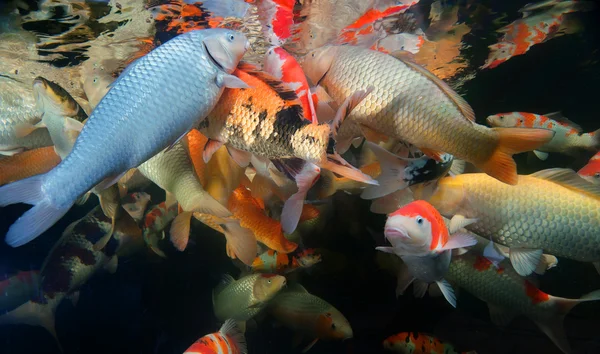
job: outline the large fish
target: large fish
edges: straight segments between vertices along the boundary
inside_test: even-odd
[[[322,85],[333,99],[339,104],[350,94],[364,87],[373,86],[374,90],[352,111],[338,132],[337,137],[340,152],[347,148],[353,139],[369,131],[387,135],[391,137],[414,145],[430,156],[439,158],[442,151],[451,154],[456,158],[468,161],[499,180],[511,184],[517,184],[516,164],[511,157],[515,153],[532,150],[549,141],[554,133],[544,130],[489,128],[475,123],[475,115],[469,104],[446,84],[424,68],[400,55],[394,56],[353,46],[327,46],[312,51],[304,57],[301,63],[305,73],[312,83]]]
[[[478,220],[466,228],[485,238],[491,238],[494,242],[510,247],[510,259],[517,272],[522,275],[528,275],[535,269],[543,252],[557,256],[587,262],[600,261],[600,187],[583,179],[572,170],[564,169],[548,169],[529,175],[520,175],[518,186],[510,186],[499,182],[484,174],[466,174],[440,179],[438,188],[429,201],[443,216],[460,215]],[[420,197],[418,188],[415,192],[416,199]]]
[[[70,154],[55,168],[46,174],[25,179],[0,188],[0,206],[23,202],[34,206],[13,224],[6,236],[6,242],[14,247],[25,244],[38,236],[50,227],[65,214],[79,197],[97,185],[100,190],[107,188],[118,181],[121,175],[131,168],[136,167],[179,140],[211,111],[225,87],[248,87],[239,79],[231,75],[249,45],[245,35],[230,30],[220,29],[190,31],[169,41],[133,63],[122,73],[96,107],[81,132]]]

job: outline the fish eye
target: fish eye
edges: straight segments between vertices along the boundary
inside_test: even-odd
[[[598,172],[594,174],[594,176],[596,179],[600,179],[600,172]]]
[[[313,53],[310,55],[314,58],[315,57],[315,53]]]
[[[504,116],[499,116],[499,119],[502,120],[504,119]]]
[[[233,34],[229,34],[228,39],[230,40],[228,41],[233,41],[234,39],[234,35]]]
[[[335,323],[332,323],[331,325],[331,329],[334,330],[336,329],[336,327]]]
[[[420,216],[419,215],[416,219],[417,224],[422,225],[423,223],[423,218]]]
[[[519,119],[519,123],[523,123],[523,119]]]
[[[269,279],[267,282],[269,283],[267,284],[271,284],[272,282],[273,281]]]

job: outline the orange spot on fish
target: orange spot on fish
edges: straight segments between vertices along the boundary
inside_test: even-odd
[[[492,262],[488,259],[482,256],[477,256],[476,259],[475,264],[474,262],[473,267],[477,270],[481,272],[485,271],[489,269],[493,266]]]
[[[549,299],[549,295],[543,292],[536,287],[530,282],[526,280],[524,280],[525,290],[528,297],[531,298],[533,304],[536,304],[550,300]]]

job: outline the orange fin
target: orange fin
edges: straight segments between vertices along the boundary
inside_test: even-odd
[[[365,138],[369,141],[375,143],[383,142],[387,142],[390,138],[388,136],[382,133],[378,132],[367,126],[359,123],[359,126],[362,133]]]
[[[498,134],[498,143],[494,151],[487,161],[480,166],[485,173],[507,184],[516,185],[518,181],[515,162],[512,158],[513,154],[534,150],[552,139],[554,135],[554,131],[543,129],[519,128],[490,128]]]
[[[331,171],[340,175],[356,181],[361,182],[368,184],[375,185],[380,184],[370,176],[367,175],[344,160],[340,155],[336,153],[337,154],[328,154],[327,160],[321,163],[320,167]]]
[[[442,160],[442,155],[444,155],[444,152],[442,152],[426,148],[419,148],[424,154],[433,159],[439,162],[443,161]]]
[[[173,221],[170,230],[170,238],[175,248],[182,252],[187,246],[189,238],[190,228],[190,224],[192,212],[183,212],[176,217]]]

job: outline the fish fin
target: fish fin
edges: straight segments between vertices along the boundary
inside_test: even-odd
[[[374,248],[379,251],[391,254],[395,254],[394,248],[392,247],[384,246],[381,246]]]
[[[167,258],[166,254],[151,241],[146,239],[145,238],[146,243],[151,250],[160,257],[163,258]],[[165,238],[165,234],[164,229],[161,233],[161,239],[163,239]]]
[[[83,128],[84,124],[80,122],[75,119],[68,117],[64,117],[64,119],[63,132],[74,131],[81,132],[82,128]]]
[[[584,193],[598,199],[600,198],[600,184],[594,184],[583,178],[574,171],[570,169],[558,168],[552,168],[539,171],[529,175],[538,178],[554,182],[564,187]]]
[[[446,243],[440,250],[450,250],[459,248],[470,247],[478,243],[477,242],[476,238],[470,234],[466,233],[459,233],[461,232],[452,234],[448,241]]]
[[[298,189],[298,191],[288,198],[288,199],[284,204],[280,219],[282,229],[285,233],[290,234],[295,230],[298,224],[308,190],[310,189],[320,175],[321,169],[317,166],[311,163],[306,163],[300,172],[295,177],[296,182]]]
[[[548,153],[536,150],[534,150],[532,151],[537,158],[543,161],[547,160],[547,159],[549,155]]]
[[[190,234],[190,227],[191,217],[194,212],[189,211],[178,214],[172,222],[170,230],[170,237],[171,241],[176,249],[180,251],[184,251],[187,246]]]
[[[112,221],[110,230],[103,235],[93,246],[93,250],[96,251],[100,251],[108,244],[114,232],[115,223],[114,225],[114,218]]]
[[[89,198],[92,193],[91,191],[88,191],[76,200],[75,203],[77,205],[83,205],[87,202]]]
[[[474,218],[467,218],[462,215],[453,215],[448,228],[450,234],[452,234],[456,232],[460,229],[465,227],[476,222],[477,222],[478,219]]]
[[[537,274],[541,275],[545,274],[546,271],[554,267],[558,264],[558,260],[555,256],[546,254],[542,254],[541,259],[538,265],[534,271]]]
[[[317,98],[317,102],[327,104],[334,102],[333,98],[326,91],[323,86],[318,85],[310,88],[310,92],[312,96]]]
[[[363,138],[362,137],[358,137],[351,140],[351,145],[356,148],[357,148],[362,144],[363,140]]]
[[[110,176],[106,178],[101,182],[93,188],[97,191],[100,192],[110,187],[114,184],[118,182],[127,172],[127,171],[124,172],[117,175]]]
[[[404,61],[409,61],[413,63],[415,62],[415,55],[411,52],[404,50],[398,50],[390,53],[388,54],[391,56],[397,59]]]
[[[361,198],[366,199],[374,199],[385,196],[396,191],[406,188],[408,184],[405,180],[404,171],[409,162],[408,160],[399,157],[378,145],[371,142],[366,142],[366,144],[370,150],[374,153],[381,166],[381,173],[377,179],[379,186],[369,186],[362,191]]]
[[[464,171],[466,167],[466,161],[464,160],[454,158],[450,169],[449,172],[450,176],[456,176],[464,173]]]
[[[230,211],[224,206],[215,199],[207,192],[203,191],[202,193],[196,193],[190,203],[191,207],[190,210],[185,211],[192,211],[212,215],[218,217],[228,217],[232,215]]]
[[[241,167],[246,167],[250,164],[250,160],[252,155],[252,153],[231,147],[232,146],[227,146],[227,149],[232,159]]]
[[[576,123],[563,116],[561,112],[554,112],[550,113],[544,114],[544,116],[550,119],[554,120],[558,122],[563,123],[574,129],[579,133],[583,131],[582,127]]]
[[[489,313],[491,321],[496,325],[503,327],[508,325],[518,315],[516,312],[506,308],[502,308],[488,303]]]
[[[334,174],[330,171],[326,170],[322,170],[319,185],[319,198],[324,199],[336,193],[338,188]]]
[[[541,331],[564,353],[572,353],[564,328],[563,321],[565,316],[560,316],[553,318],[545,318],[542,320],[531,318],[536,324]]]
[[[318,342],[319,338],[318,337],[316,338],[310,342],[307,346],[303,348],[302,353],[306,353],[307,352]]]
[[[510,248],[509,257],[512,265],[517,273],[522,276],[527,276],[531,274],[537,267],[540,261],[541,256],[543,251],[540,249],[534,249],[516,248]]]
[[[34,131],[41,128],[47,128],[45,123],[42,121],[40,121],[34,125],[29,123],[23,123],[18,125],[15,130],[15,134],[17,138],[21,138],[26,136],[30,134]]]
[[[451,285],[444,279],[443,279],[436,282],[445,298],[455,309],[456,307],[456,297],[453,289]]]
[[[209,138],[204,148],[203,155],[203,159],[205,163],[208,163],[212,157],[215,152],[221,148],[224,144],[224,143],[217,140],[214,140]]]
[[[109,217],[111,220],[111,227],[109,231],[99,240],[94,244],[93,249],[96,251],[103,249],[110,240],[115,228],[116,221],[118,217],[118,212],[121,211],[119,202],[114,202],[108,197],[103,192],[110,189],[106,189],[100,193],[98,195],[101,208],[105,216]],[[113,187],[117,188],[114,184]]]
[[[323,124],[329,122],[335,118],[336,112],[328,103],[320,102],[318,102],[315,108],[316,115],[319,123]]]
[[[345,119],[349,116],[356,106],[357,106],[374,90],[374,86],[370,86],[365,90],[359,90],[348,96],[340,106],[337,111],[333,121],[330,124],[331,132],[331,136],[335,139],[337,135],[339,128]]]
[[[446,83],[440,79],[428,70],[411,60],[406,59],[407,55],[404,55],[404,57],[400,56],[394,56],[400,60],[410,68],[416,71],[428,79],[433,83],[451,99],[454,103],[456,107],[462,114],[466,119],[472,122],[475,122],[475,115],[473,110],[469,104],[457,93]]]
[[[512,154],[533,150],[551,140],[554,135],[554,131],[543,129],[519,128],[490,128],[498,133],[498,143],[494,151],[487,161],[478,166],[487,174],[505,183],[512,185],[516,185],[518,181],[515,162],[512,158]]]
[[[429,286],[429,284],[418,279],[413,280],[413,296],[416,298],[423,298],[426,293]]]
[[[292,158],[288,159],[277,159],[271,160],[276,169],[285,174],[289,179],[294,180],[297,174],[300,173],[307,163],[306,161],[298,158]]]
[[[118,266],[118,258],[115,254],[107,263],[104,267],[110,274],[114,274],[117,270]]]
[[[238,77],[234,75],[228,74],[222,74],[222,76],[218,76],[217,79],[217,83],[216,81],[218,87],[222,87],[234,89],[247,89],[252,87]]]
[[[23,214],[14,224],[10,226],[5,238],[5,242],[12,247],[17,247],[26,244],[40,235],[52,226],[68,212],[72,204],[64,208],[57,208],[50,204],[43,191],[42,186],[46,174],[31,177],[0,187],[0,206],[4,206],[19,203],[26,203],[34,206]]]
[[[420,150],[427,156],[439,162],[442,161],[442,157],[444,154],[444,152],[434,150],[426,148],[419,147],[419,151]]]
[[[61,352],[64,352],[59,341],[55,327],[55,310],[51,304],[41,304],[36,302],[28,301],[15,309],[0,316],[0,325],[5,324],[24,324],[32,326],[40,326],[46,329],[54,338]]]
[[[0,156],[13,156],[26,150],[23,148],[13,148],[11,149],[0,150]]]
[[[373,129],[363,124],[358,123],[359,127],[363,136],[364,136],[366,140],[377,144],[377,143],[382,142],[386,142],[390,139],[389,138],[388,136]]]
[[[491,240],[485,247],[483,252],[483,256],[489,260],[497,268],[498,268],[500,263],[506,258],[505,255],[500,252],[496,247],[495,243]]]
[[[241,226],[238,220],[232,220],[220,225],[224,232],[224,235],[227,241],[227,245],[230,250],[234,252],[236,257],[240,259],[245,264],[251,266],[253,261],[257,254],[257,245],[256,238],[252,231]]]
[[[403,295],[407,288],[415,281],[415,277],[411,274],[406,264],[402,263],[398,270],[396,275],[397,279],[396,293],[396,297]]]
[[[320,167],[331,171],[349,179],[360,182],[372,185],[378,185],[379,183],[374,179],[370,176],[364,173],[350,164],[337,153],[332,154],[328,154],[326,162],[320,162]]]
[[[218,294],[228,286],[234,282],[235,282],[235,280],[231,275],[227,274],[223,274],[221,277],[220,281],[214,289],[212,294]]]
[[[592,262],[592,264],[595,268],[598,273],[600,274],[600,262]]]
[[[74,307],[76,307],[80,297],[80,291],[78,290],[71,293],[66,296],[71,302]]]
[[[220,329],[219,333],[228,338],[233,340],[240,354],[248,354],[246,340],[244,334],[238,326],[237,322],[232,319],[227,319],[224,323]]]

